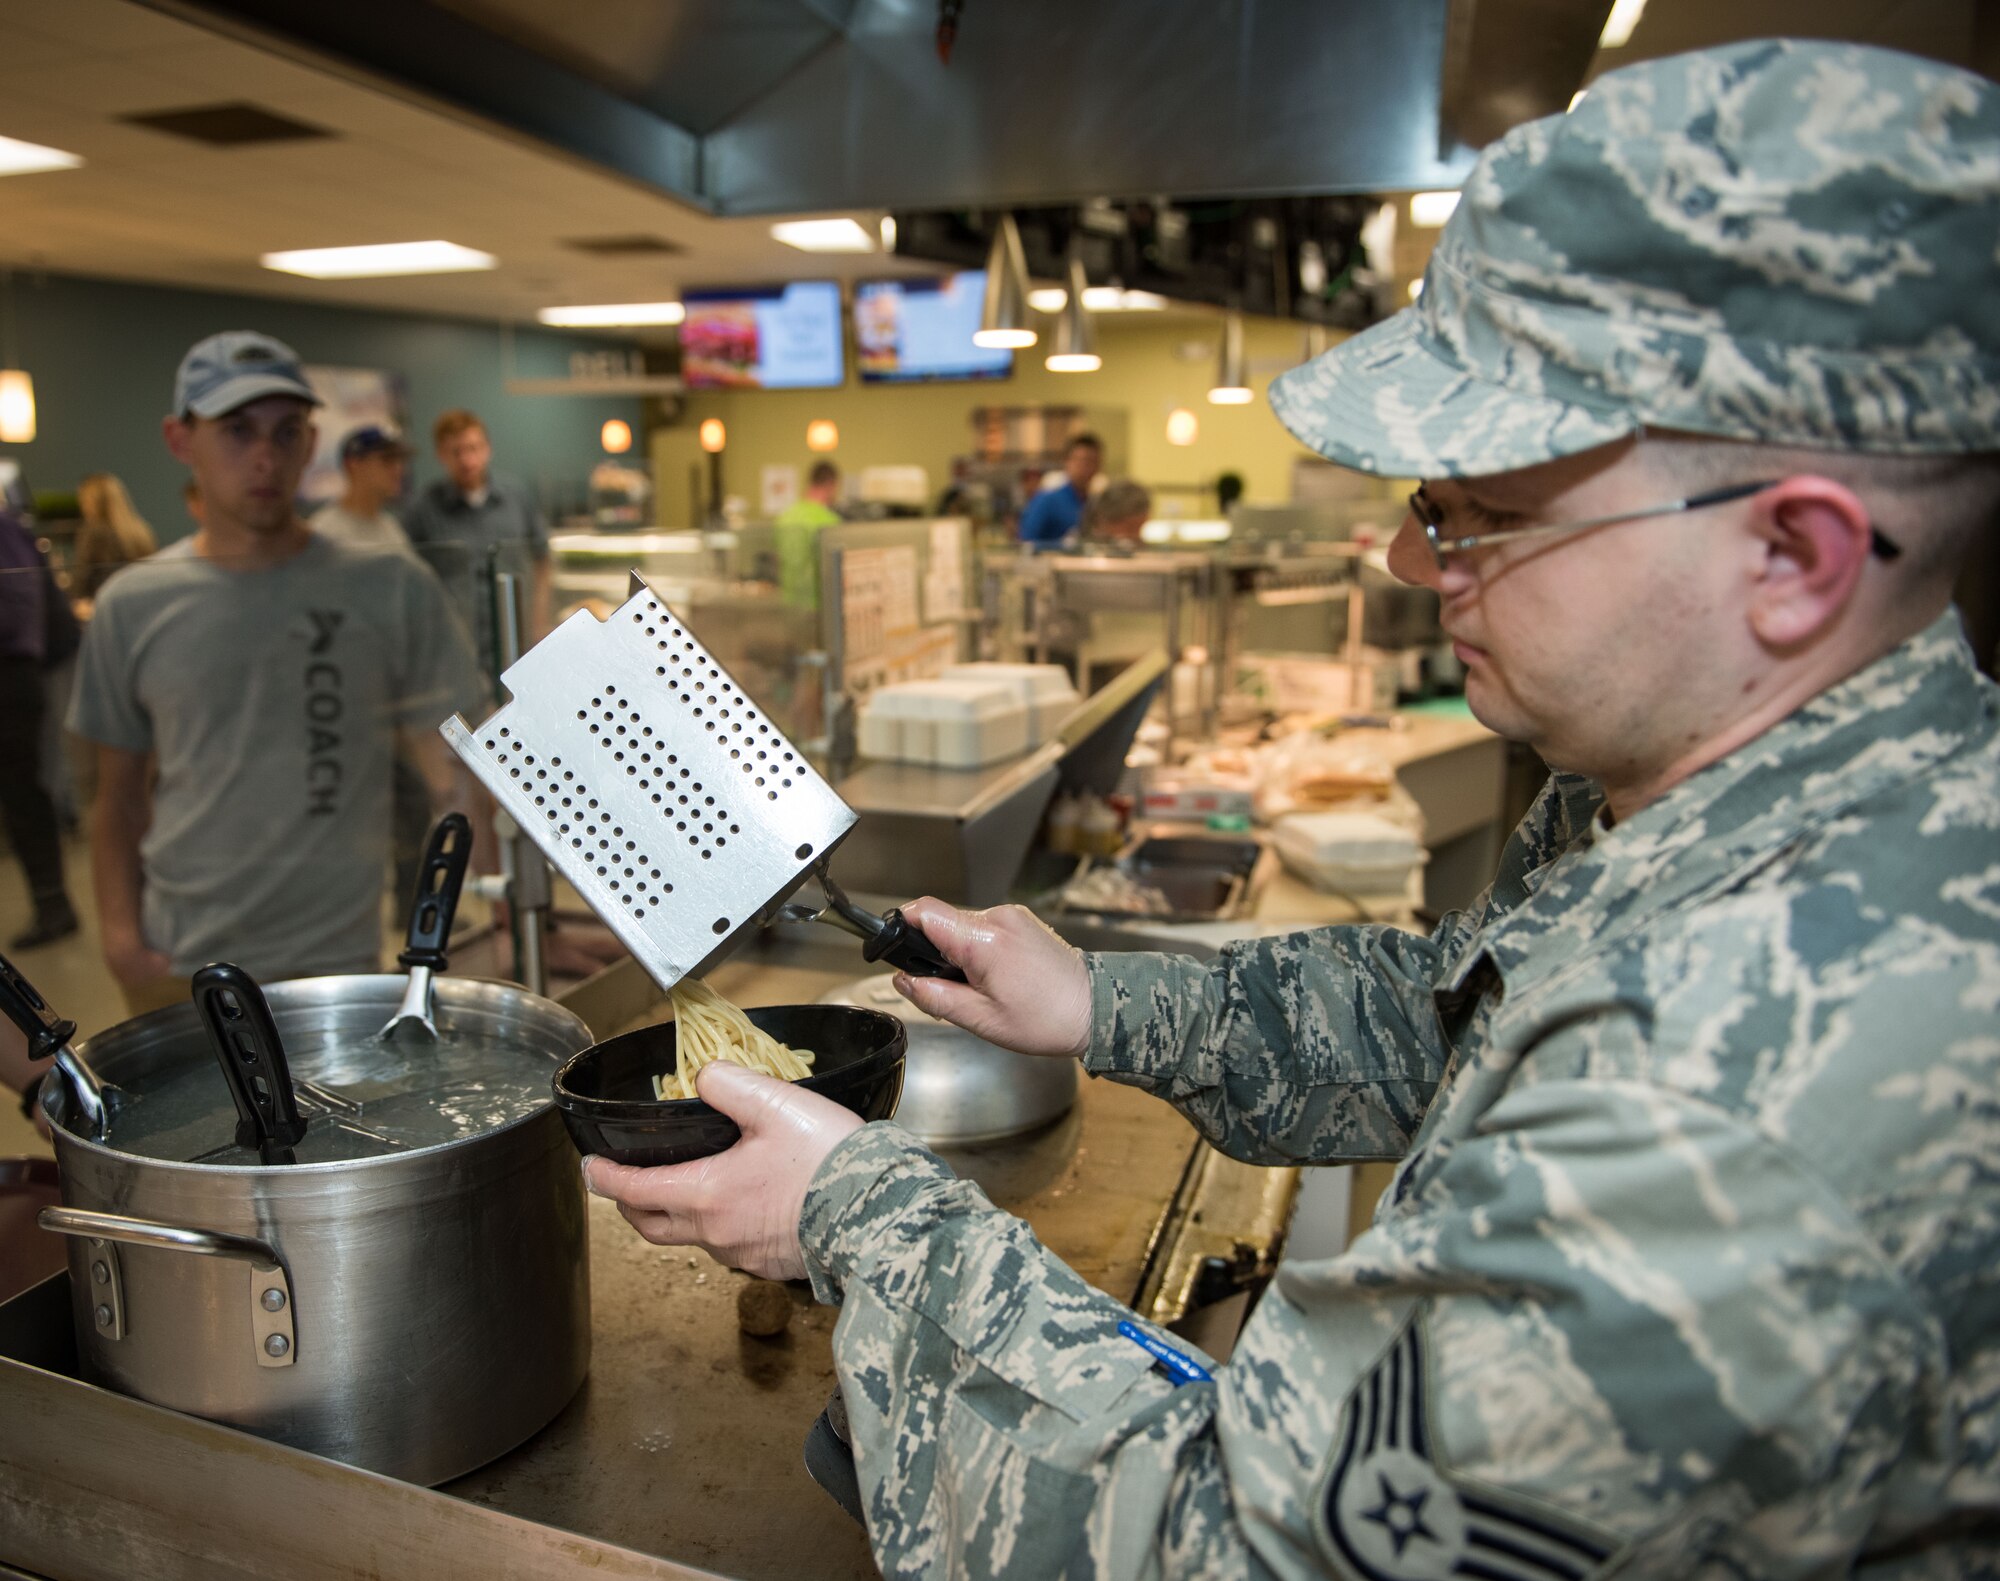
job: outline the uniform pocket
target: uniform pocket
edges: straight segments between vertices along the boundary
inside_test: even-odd
[[[949,1405],[935,1485],[942,1530],[957,1534],[948,1574],[970,1581],[1049,1581],[1067,1573],[1084,1550],[1088,1517],[1097,1493],[1092,1477],[1055,1467],[1028,1454],[960,1397]]]

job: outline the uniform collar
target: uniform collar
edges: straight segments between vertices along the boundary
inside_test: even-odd
[[[1460,989],[1483,956],[1490,959],[1511,991],[1519,988],[1732,880],[1736,875],[1842,809],[1915,777],[1962,747],[1977,730],[1990,728],[1995,699],[1981,680],[1953,609],[1923,631],[1612,828],[1596,818],[1520,883],[1522,903],[1471,936],[1439,987]],[[1578,950],[1552,951],[1542,944],[1558,927],[1580,943]]]
[[[432,485],[448,508],[458,510],[471,510],[494,504],[503,498],[507,491],[495,473],[489,471],[485,486],[486,493],[480,507],[474,507],[451,477],[440,478]]]

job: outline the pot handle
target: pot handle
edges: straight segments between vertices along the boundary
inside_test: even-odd
[[[262,1367],[289,1367],[295,1359],[296,1345],[293,1318],[293,1298],[287,1273],[276,1250],[266,1241],[248,1236],[171,1225],[134,1217],[66,1207],[52,1207],[41,1210],[37,1220],[41,1229],[63,1235],[244,1261],[250,1263],[250,1307],[257,1364]]]
[[[57,1234],[105,1239],[164,1250],[176,1250],[275,1265],[280,1261],[275,1250],[264,1240],[227,1233],[188,1228],[120,1215],[63,1207],[51,1207],[40,1211],[39,1227]]]

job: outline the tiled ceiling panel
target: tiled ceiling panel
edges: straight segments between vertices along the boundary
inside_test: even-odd
[[[767,222],[715,219],[661,194],[452,112],[314,67],[122,0],[0,0],[0,134],[81,154],[81,169],[0,178],[0,264],[382,308],[523,320],[545,305],[656,300],[692,286],[757,282],[810,272],[838,277],[918,271],[919,266],[877,256],[812,260],[770,239]],[[367,281],[310,281],[263,270],[256,260],[269,250],[439,238],[496,254],[501,265],[489,273]],[[264,106],[334,134],[326,139],[212,148],[128,123],[124,116],[239,100]],[[578,250],[576,238],[654,237],[673,253]]]

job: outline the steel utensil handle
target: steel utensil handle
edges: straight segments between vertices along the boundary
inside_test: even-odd
[[[75,1021],[59,1017],[17,968],[0,955],[0,1009],[27,1037],[29,1058],[34,1061],[52,1057],[64,1073],[77,1102],[98,1137],[103,1135],[107,1120],[106,1088],[87,1063],[68,1045],[77,1030]]]
[[[912,976],[937,978],[962,983],[967,981],[964,971],[944,957],[915,924],[908,921],[898,907],[884,914],[882,930],[864,944],[862,954],[868,962],[883,962]]]
[[[271,1013],[258,985],[241,968],[229,963],[212,963],[196,973],[192,982],[193,999],[221,1064],[239,1115],[236,1138],[239,1147],[256,1148],[267,1163],[290,1162],[272,1154],[295,1145],[306,1134],[306,1123],[298,1110],[285,1056]]]
[[[53,1056],[66,1046],[77,1030],[75,1022],[58,1016],[22,974],[4,956],[0,956],[0,1011],[16,1024],[28,1039],[28,1057],[35,1062]]]
[[[37,1222],[42,1229],[60,1235],[108,1240],[151,1248],[241,1260],[269,1266],[279,1264],[278,1252],[267,1242],[253,1237],[166,1224],[122,1215],[63,1207],[41,1209]]]
[[[413,900],[405,947],[398,962],[406,969],[425,967],[442,974],[448,966],[446,951],[472,848],[472,830],[468,819],[460,812],[446,813],[431,834]]]

